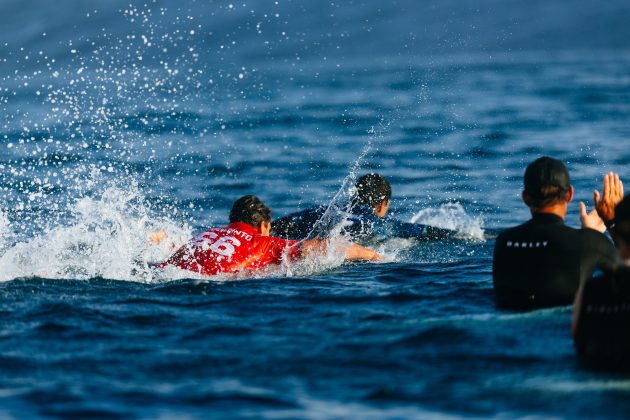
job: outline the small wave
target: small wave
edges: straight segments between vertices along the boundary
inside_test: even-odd
[[[428,408],[419,407],[416,405],[398,405],[391,407],[376,407],[370,404],[352,403],[345,403],[341,401],[315,399],[307,396],[303,396],[297,399],[302,408],[298,410],[279,413],[266,412],[267,415],[275,417],[297,417],[320,418],[353,418],[372,419],[395,418],[429,418],[438,420],[455,419],[462,417],[447,414],[439,411],[433,411]]]
[[[571,306],[566,306],[564,307],[545,308],[524,312],[490,313],[486,313],[467,315],[455,315],[443,317],[432,317],[423,319],[422,323],[441,323],[464,322],[473,322],[477,323],[482,322],[487,322],[494,323],[503,321],[508,322],[513,321],[534,320],[549,317],[559,313],[571,312]]]
[[[455,230],[464,239],[468,239],[481,241],[485,241],[483,225],[483,219],[480,217],[474,217],[468,214],[460,203],[447,203],[435,208],[428,208],[418,211],[410,220],[411,223],[419,223],[433,226],[441,228]]]
[[[430,341],[432,346],[438,345],[451,346],[460,342],[473,341],[474,335],[464,328],[459,328],[452,325],[445,325],[441,326],[432,326],[428,329],[410,334],[403,337],[393,344],[398,345],[407,345],[416,346],[425,344]]]
[[[617,391],[626,393],[630,393],[630,380],[626,379],[622,379],[574,381],[561,381],[553,382],[546,378],[541,378],[528,379],[523,385],[524,388],[539,390],[550,392],[571,394],[578,393],[587,393],[607,391]]]

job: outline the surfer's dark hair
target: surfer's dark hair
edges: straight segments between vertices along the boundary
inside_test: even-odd
[[[230,212],[229,219],[230,223],[240,222],[248,224],[254,227],[258,227],[262,222],[271,223],[271,211],[258,197],[251,195],[246,195],[236,200]]]
[[[534,212],[550,205],[564,201],[569,193],[571,188],[569,173],[565,165],[559,160],[547,156],[543,156],[530,163],[527,167],[524,176],[524,191],[528,197],[528,205]]]
[[[356,190],[352,201],[354,205],[366,205],[372,208],[375,208],[385,201],[391,199],[392,191],[390,183],[381,175],[375,173],[371,173],[362,176],[358,179],[355,185]]]

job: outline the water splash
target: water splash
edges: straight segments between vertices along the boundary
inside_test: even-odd
[[[383,130],[387,128],[381,119],[379,128],[372,127],[368,132],[368,137],[364,146],[356,159],[351,165],[348,173],[341,183],[339,188],[330,201],[324,213],[307,236],[307,240],[315,238],[326,238],[324,253],[307,255],[299,262],[292,264],[285,262],[282,267],[286,274],[307,275],[333,268],[343,264],[346,253],[352,243],[344,228],[348,225],[348,218],[351,214],[353,205],[352,199],[356,193],[356,183],[359,171],[364,165],[364,161],[373,148],[373,142],[383,139]],[[387,261],[393,260],[388,257]]]
[[[331,200],[321,218],[315,224],[307,237],[312,238],[320,236],[333,237],[337,237],[341,236],[347,214],[352,210],[352,198],[355,193],[355,186],[358,172],[363,165],[365,158],[372,149],[372,137],[369,137],[359,155],[350,168],[348,175],[343,179],[339,188]],[[374,135],[373,129],[369,134]]]
[[[447,203],[435,208],[428,208],[418,211],[410,220],[411,223],[419,223],[452,230],[457,231],[460,238],[467,239],[485,241],[482,217],[475,217],[468,214],[460,203]]]
[[[149,233],[160,227],[166,229],[173,242],[183,242],[189,235],[189,228],[180,226],[167,218],[154,216],[152,211],[147,205],[137,185],[133,182],[129,185],[119,186],[111,184],[104,188],[100,194],[94,197],[83,197],[77,200],[70,210],[74,214],[72,223],[48,228],[38,236],[20,241],[6,248],[0,257],[0,282],[25,277],[32,277],[86,279],[97,277],[124,280],[151,281],[153,278],[148,266],[150,262],[163,259],[171,252],[170,245],[166,243],[156,246],[149,246],[147,239]]]
[[[9,221],[4,212],[0,211],[0,254],[4,252],[4,251],[9,245],[12,234]]]

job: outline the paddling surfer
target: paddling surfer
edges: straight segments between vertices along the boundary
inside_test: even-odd
[[[173,266],[205,275],[213,275],[221,273],[233,273],[245,270],[258,270],[270,265],[279,265],[284,259],[297,260],[308,254],[320,254],[326,251],[329,242],[321,240],[308,240],[304,241],[290,240],[270,236],[271,220],[271,211],[257,196],[247,195],[235,201],[229,216],[230,223],[227,227],[210,229],[193,237],[191,241],[181,247],[169,258],[155,267],[162,268]],[[370,249],[354,244],[347,244],[343,249],[346,260],[380,260],[380,255]],[[164,237],[152,239],[158,242]]]
[[[403,222],[392,217],[387,217],[392,193],[391,185],[383,175],[371,173],[362,176],[357,180],[350,207],[347,211],[326,206],[315,207],[287,215],[272,223],[272,234],[284,238],[302,239],[311,236],[326,236],[335,225],[343,222],[343,231],[350,236],[352,240],[362,242],[374,239],[384,239],[394,237],[426,240],[452,237],[457,232],[427,225]],[[328,216],[334,223],[325,223]]]

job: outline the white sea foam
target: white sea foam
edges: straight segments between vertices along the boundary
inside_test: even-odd
[[[5,214],[0,210],[0,255],[2,254],[7,246],[9,246],[11,234],[11,231],[9,221]]]
[[[278,277],[313,274],[341,265],[349,242],[339,233],[333,235],[321,254],[313,253],[298,261],[285,260],[280,266],[272,266],[260,271],[248,271],[209,277],[173,267],[158,270],[150,268],[150,263],[162,261],[191,237],[191,229],[187,226],[181,226],[167,218],[156,215],[147,206],[141,192],[135,183],[122,186],[112,184],[102,189],[102,193],[77,199],[70,209],[74,216],[71,222],[45,229],[42,234],[10,244],[10,225],[6,216],[0,212],[0,282],[18,278],[41,277],[53,279],[87,279],[99,277],[110,279],[146,282],[158,282],[182,279],[193,279],[217,281],[271,277]],[[161,229],[165,230],[167,238],[158,245],[149,244],[148,239],[149,234]]]
[[[99,193],[77,199],[70,208],[73,217],[70,222],[47,228],[39,235],[10,243],[11,226],[6,216],[0,212],[0,282],[18,278],[41,277],[53,279],[87,279],[99,277],[110,279],[146,282],[157,282],[193,278],[216,281],[271,277],[302,276],[321,272],[343,264],[345,252],[350,244],[341,232],[342,224],[335,226],[321,253],[310,253],[298,261],[284,260],[281,265],[268,267],[264,270],[243,272],[209,277],[173,267],[158,270],[150,268],[150,263],[162,261],[191,237],[191,229],[187,226],[180,226],[172,220],[155,214],[149,209],[136,183],[126,185],[110,184]],[[158,245],[151,245],[148,241],[149,234],[161,229],[165,230],[167,238]],[[90,181],[90,187],[98,188],[98,181]]]
[[[444,204],[436,208],[428,208],[418,211],[410,220],[411,223],[419,223],[457,231],[461,238],[484,241],[483,219],[480,217],[475,217],[468,214],[460,203],[453,202]]]
[[[77,200],[71,209],[74,215],[72,222],[46,229],[43,233],[35,237],[20,241],[7,247],[0,257],[0,282],[23,277],[32,277],[85,279],[97,277],[126,280],[152,281],[152,274],[148,267],[149,262],[162,260],[172,251],[170,243],[182,243],[189,235],[189,229],[166,219],[152,217],[136,185],[132,184],[124,187],[111,185],[103,189],[102,193],[92,197],[84,197]],[[148,246],[148,233],[158,228],[166,229],[171,240],[157,246]],[[0,219],[0,227],[4,223]]]
[[[172,267],[161,270],[150,269],[150,263],[162,261],[190,238],[191,229],[150,211],[137,185],[131,183],[125,186],[112,184],[102,189],[102,193],[84,197],[75,201],[71,209],[74,216],[72,222],[48,228],[41,235],[11,243],[11,226],[6,216],[0,212],[0,281],[32,277],[86,279],[98,277],[112,279],[147,282],[157,282],[188,278],[222,281],[241,279],[311,275],[329,270],[342,265],[350,240],[343,234],[344,220],[334,224],[322,253],[310,253],[298,261],[285,260],[281,265],[254,272],[249,271],[233,274],[208,277]],[[484,238],[480,220],[469,216],[459,204],[448,204],[435,209],[425,209],[413,216],[412,221],[456,230],[473,239]],[[384,262],[396,261],[401,251],[413,246],[416,241],[394,238],[376,246],[375,250],[382,255]],[[343,207],[348,197],[347,187],[353,176],[349,176],[331,206]],[[157,245],[150,245],[147,240],[149,233],[164,228],[168,239]]]
[[[98,277],[143,282],[166,281],[185,278],[194,278],[219,281],[267,277],[304,276],[326,271],[342,265],[350,240],[344,233],[345,220],[338,215],[350,210],[350,201],[358,167],[355,164],[333,198],[319,228],[328,231],[327,243],[320,253],[310,253],[298,261],[285,260],[281,265],[269,267],[261,271],[206,277],[172,267],[162,270],[150,269],[150,263],[162,261],[190,238],[191,230],[188,226],[182,226],[150,209],[136,182],[105,183],[97,174],[92,174],[84,183],[86,194],[72,203],[69,210],[74,215],[70,221],[48,227],[35,237],[14,239],[9,221],[5,214],[0,213],[0,281],[32,277],[86,279]],[[468,215],[460,204],[453,203],[419,211],[410,221],[456,230],[468,239],[483,239],[482,220]],[[376,246],[376,251],[382,255],[384,262],[396,261],[401,251],[413,246],[416,241],[394,238]],[[148,234],[159,229],[165,230],[168,239],[156,246],[148,243]]]

